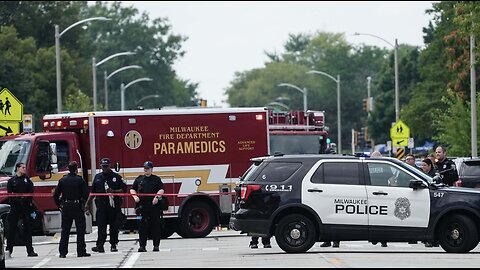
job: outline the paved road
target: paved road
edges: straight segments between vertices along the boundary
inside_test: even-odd
[[[120,235],[119,253],[109,253],[109,244],[105,245],[106,253],[101,254],[90,252],[90,248],[95,245],[96,231],[91,234],[87,235],[87,248],[93,257],[81,258],[76,258],[75,236],[71,236],[70,252],[65,259],[59,259],[58,254],[58,237],[34,236],[34,248],[40,257],[28,258],[24,247],[15,247],[13,257],[6,261],[7,267],[37,268],[66,268],[73,267],[96,268],[167,267],[240,267],[244,268],[263,267],[337,267],[341,268],[360,267],[379,267],[383,268],[396,267],[476,267],[480,264],[480,246],[468,254],[447,254],[440,248],[425,248],[423,244],[391,243],[385,248],[364,241],[352,242],[341,242],[340,248],[320,248],[318,242],[309,252],[302,254],[287,254],[280,249],[272,238],[272,249],[261,248],[254,250],[248,248],[249,237],[234,231],[214,231],[208,237],[200,239],[183,239],[175,234],[168,239],[162,240],[159,252],[152,252],[152,243],[149,239],[146,253],[138,253],[138,234],[124,234]]]

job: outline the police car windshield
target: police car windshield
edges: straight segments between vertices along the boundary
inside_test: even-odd
[[[31,141],[13,140],[8,141],[0,141],[0,175],[6,176],[12,176],[15,172],[15,165],[20,162],[26,163],[31,149]]]

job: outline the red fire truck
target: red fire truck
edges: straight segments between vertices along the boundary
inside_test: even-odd
[[[327,146],[327,139],[328,133],[325,124],[325,116],[324,111],[277,111],[269,110],[270,155],[276,152],[280,152],[284,154],[317,154],[325,153]]]
[[[34,182],[35,189],[34,204],[36,208],[35,230],[47,234],[60,231],[60,213],[55,205],[51,195],[60,178],[68,172],[67,165],[69,161],[74,160],[78,162],[81,172],[90,185],[94,175],[99,172],[99,163],[102,158],[106,157],[111,159],[116,171],[121,174],[130,186],[138,175],[143,174],[143,163],[150,159],[154,164],[154,173],[162,178],[165,185],[165,193],[169,195],[169,209],[164,212],[166,227],[162,232],[164,238],[176,232],[184,237],[204,237],[218,224],[227,224],[232,210],[233,196],[231,191],[238,179],[250,165],[249,158],[268,155],[269,151],[268,130],[268,110],[264,108],[196,108],[190,109],[155,110],[57,114],[43,116],[43,126],[44,132],[15,135],[0,138],[0,202],[5,202],[6,182],[14,173],[15,163],[24,162],[27,166],[27,173]],[[134,200],[127,195],[123,206],[129,222],[135,224]]]

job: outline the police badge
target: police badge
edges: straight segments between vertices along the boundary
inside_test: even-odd
[[[406,198],[397,198],[395,205],[394,215],[401,220],[403,220],[407,218],[411,215],[410,207],[410,203],[408,199]]]

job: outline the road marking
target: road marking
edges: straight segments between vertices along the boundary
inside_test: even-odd
[[[337,259],[338,258],[334,258],[328,261],[330,262],[330,263],[336,266],[340,266],[342,264],[341,260]]]
[[[32,267],[35,268],[40,268],[51,260],[51,258],[46,258],[44,259],[40,262],[34,266]]]
[[[132,256],[129,257],[126,263],[122,266],[120,267],[123,268],[132,268],[135,263],[139,258],[141,254],[137,252],[135,253],[133,253]]]
[[[170,249],[159,249],[160,252],[169,252],[172,250]]]
[[[217,247],[212,247],[208,248],[202,248],[202,251],[217,251],[220,249]]]

